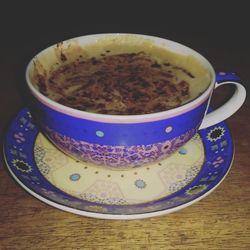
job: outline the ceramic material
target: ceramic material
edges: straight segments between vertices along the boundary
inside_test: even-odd
[[[216,83],[215,74],[213,68],[207,60],[199,54],[193,50],[180,44],[168,40],[150,36],[138,35],[130,35],[136,38],[144,39],[179,54],[190,55],[198,59],[211,76],[211,82],[207,90],[197,98],[190,102],[182,106],[167,111],[143,115],[108,115],[96,114],[77,110],[64,106],[49,99],[41,94],[32,84],[30,80],[30,74],[34,66],[33,61],[28,65],[26,73],[26,80],[35,100],[32,109],[35,109],[32,113],[35,117],[43,132],[58,148],[77,159],[112,168],[119,169],[133,168],[142,166],[148,163],[156,162],[163,159],[174,152],[193,137],[197,133],[198,129],[213,125],[225,119],[234,113],[242,104],[245,98],[245,89],[239,84],[240,80],[235,74],[220,74]],[[219,86],[228,83],[235,84],[237,90],[234,95],[227,103],[217,110],[204,118],[210,99],[213,89]],[[127,34],[101,34],[80,37],[66,41],[61,45],[64,52],[73,42],[82,45],[90,43],[107,36],[115,38],[129,35]],[[49,56],[55,52],[58,44],[43,51],[35,58],[43,65],[43,60],[47,62]]]
[[[98,218],[117,219],[129,219],[144,218],[166,214],[188,206],[206,196],[220,184],[230,169],[233,157],[233,142],[229,131],[225,123],[220,123],[206,129],[202,129],[193,138],[170,157],[160,162],[136,169],[131,169],[123,171],[114,171],[96,166],[92,164],[79,162],[65,155],[46,139],[39,131],[33,122],[30,112],[23,108],[13,121],[6,136],[4,144],[4,154],[9,171],[21,186],[34,196],[46,203],[60,209],[81,215]]]

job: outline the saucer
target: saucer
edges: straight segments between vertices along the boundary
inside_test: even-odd
[[[50,205],[69,212],[90,217],[109,219],[136,219],[157,216],[173,212],[186,207],[203,198],[214,190],[223,180],[229,171],[233,158],[233,141],[227,125],[223,122],[199,131],[192,139],[171,156],[159,162],[135,169],[123,170],[113,170],[96,166],[92,164],[77,161],[61,152],[47,139],[41,134],[36,126],[28,109],[24,108],[18,114],[12,122],[6,136],[4,143],[4,153],[7,166],[11,174],[20,185],[33,196]]]

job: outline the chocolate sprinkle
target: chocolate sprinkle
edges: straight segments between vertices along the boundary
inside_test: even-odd
[[[167,63],[160,64],[142,51],[137,53],[126,53],[111,55],[113,54],[105,55],[103,52],[100,57],[83,58],[74,62],[62,65],[52,72],[46,84],[45,78],[41,76],[37,78],[37,84],[41,92],[58,102],[64,105],[74,108],[91,112],[107,114],[117,114],[124,115],[145,114],[167,110],[181,105],[189,96],[189,84],[185,81],[177,78],[175,72],[179,70],[186,74],[191,78],[195,77],[191,73],[184,69]],[[67,60],[65,55],[61,52],[61,61]],[[111,52],[106,49],[105,53]]]

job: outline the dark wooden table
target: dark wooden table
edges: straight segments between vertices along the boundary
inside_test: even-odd
[[[249,124],[250,108],[250,102],[249,97],[241,109],[227,121],[233,136],[235,147],[235,156],[232,168],[229,174],[220,186],[206,198],[191,206],[172,214],[144,220],[122,221],[103,220],[84,217],[62,211],[45,204],[30,195],[19,186],[12,178],[8,172],[2,156],[0,162],[0,249],[121,249],[246,249],[250,249],[250,179],[249,156],[250,128]],[[27,96],[24,90],[24,71],[29,59],[40,50],[60,40],[82,34],[82,30],[74,30],[70,33],[68,25],[64,34],[61,29],[55,34],[53,30],[41,34],[36,31],[33,37],[30,30],[23,33],[16,31],[20,36],[17,44],[12,40],[7,40],[1,48],[0,65],[1,70],[0,79],[0,123],[1,145],[6,130],[10,121],[20,109],[26,105]],[[123,28],[119,30],[111,25],[109,29],[92,27],[84,33],[113,32],[130,32],[146,33],[176,40],[197,50],[209,59],[217,71],[234,71],[241,76],[247,88],[250,84],[250,68],[249,62],[250,54],[249,45],[241,36],[240,41],[226,32],[218,37],[211,37],[211,32],[207,34],[198,32],[189,33],[184,31],[180,33],[166,30],[161,32],[151,29],[148,33],[145,27],[135,29],[132,24],[128,29]],[[231,95],[231,88],[224,88],[217,91],[213,102],[215,106],[224,101]]]

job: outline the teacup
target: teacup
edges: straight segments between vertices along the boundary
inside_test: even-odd
[[[61,150],[75,159],[114,169],[123,169],[139,167],[150,163],[159,161],[170,155],[182,146],[196,134],[199,129],[205,128],[215,124],[227,118],[239,109],[245,100],[246,92],[244,88],[240,83],[240,78],[233,73],[220,73],[216,75],[212,65],[201,55],[197,52],[181,44],[165,39],[146,35],[128,34],[98,34],[84,36],[68,40],[50,47],[41,52],[31,60],[27,67],[26,74],[26,80],[33,97],[33,103],[31,109],[34,117],[42,132]],[[180,55],[193,57],[199,62],[210,77],[209,84],[205,91],[195,98],[187,103],[172,109],[155,113],[136,115],[115,115],[92,113],[71,108],[54,101],[45,96],[36,88],[32,82],[32,76],[37,66],[45,75],[51,65],[61,62],[64,58],[58,56],[60,51],[66,51],[76,45],[82,47],[95,42],[100,39],[106,38],[129,37],[148,42],[167,50]],[[213,90],[219,86],[225,84],[233,84],[237,87],[234,95],[222,106],[216,110],[208,114],[207,112]]]

